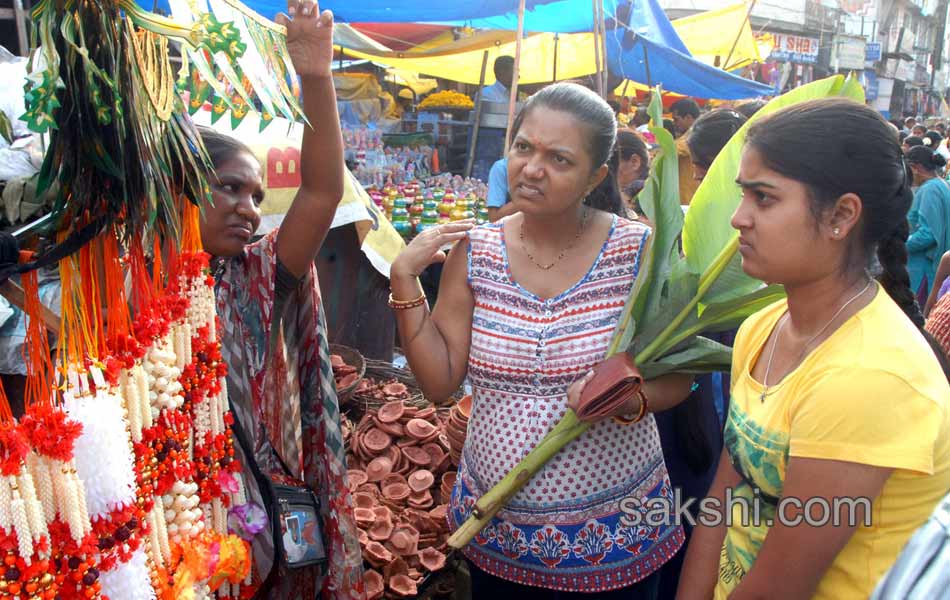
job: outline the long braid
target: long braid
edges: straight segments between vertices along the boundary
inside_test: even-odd
[[[923,329],[925,321],[915,295],[911,289],[911,281],[907,266],[908,256],[906,241],[909,235],[909,225],[906,218],[900,220],[890,234],[880,239],[877,250],[877,256],[882,268],[882,272],[878,279],[880,283],[888,294],[900,307],[907,316],[919,329]]]

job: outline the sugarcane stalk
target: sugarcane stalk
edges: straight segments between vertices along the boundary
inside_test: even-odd
[[[473,510],[473,515],[479,517],[485,513],[495,514],[505,503],[500,501],[513,489],[515,493],[525,484],[564,446],[586,430],[589,425],[580,421],[574,411],[569,408],[562,419],[558,422],[527,456],[499,482],[479,498]]]
[[[460,549],[467,545],[491,520],[547,462],[565,446],[590,428],[590,423],[580,421],[573,409],[568,409],[564,416],[530,453],[496,485],[478,499],[470,517],[458,528],[448,540],[448,544],[455,549]]]

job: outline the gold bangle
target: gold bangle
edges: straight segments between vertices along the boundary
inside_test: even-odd
[[[631,425],[640,422],[646,415],[648,407],[648,402],[646,396],[642,389],[637,391],[637,396],[640,401],[640,406],[637,415],[634,417],[630,417],[626,415],[622,416],[613,416],[612,419],[617,423],[621,425]]]
[[[416,299],[408,301],[404,301],[396,300],[390,292],[388,303],[389,307],[395,310],[404,310],[414,308],[424,304],[428,301],[424,292]]]

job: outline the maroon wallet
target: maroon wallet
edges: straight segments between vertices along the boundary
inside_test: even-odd
[[[609,416],[622,406],[625,401],[636,395],[643,382],[642,375],[630,356],[625,352],[620,352],[593,367],[594,375],[587,383],[581,395],[578,410],[578,415],[581,419],[598,418]]]

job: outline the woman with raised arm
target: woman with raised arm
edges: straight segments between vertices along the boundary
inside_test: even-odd
[[[906,246],[912,179],[898,143],[885,120],[871,108],[837,98],[797,104],[759,121],[749,129],[737,179],[743,196],[731,222],[738,231],[743,270],[751,276],[784,286],[788,297],[752,315],[740,328],[734,348],[730,410],[724,436],[725,446],[709,496],[718,500],[719,513],[708,510],[692,533],[677,595],[678,600],[807,599],[847,600],[867,598],[913,532],[924,522],[950,487],[950,389],[938,355],[921,330],[924,323],[910,287]],[[869,271],[875,254],[882,269],[876,281]],[[723,520],[722,508],[730,509],[731,522]]]
[[[201,134],[214,166],[212,182],[213,207],[205,207],[200,225],[203,246],[211,255],[218,314],[221,323],[222,355],[228,366],[228,396],[236,418],[235,429],[244,432],[239,448],[250,502],[261,506],[268,501],[248,468],[252,459],[263,475],[275,481],[301,482],[317,493],[329,564],[324,577],[319,567],[275,568],[274,523],[260,523],[249,531],[253,536],[254,584],[259,598],[312,600],[322,591],[331,598],[362,598],[360,550],[346,480],[346,467],[334,382],[330,368],[325,325],[314,262],[343,193],[343,149],[331,72],[333,16],[315,3],[290,1],[287,16],[277,18],[287,26],[287,46],[302,85],[304,111],[313,128],[304,127],[300,162],[301,186],[281,226],[254,243],[250,242],[261,220],[260,205],[263,199],[262,165],[241,141],[206,129]]]
[[[392,299],[404,351],[425,395],[434,400],[448,398],[468,376],[473,386],[473,404],[457,482],[449,503],[449,524],[455,529],[469,516],[476,498],[494,485],[527,454],[578,400],[592,366],[603,360],[613,332],[638,273],[640,253],[650,229],[586,204],[585,197],[622,209],[616,194],[596,190],[606,178],[617,127],[611,108],[593,92],[573,84],[555,84],[533,95],[513,125],[513,140],[508,153],[509,193],[517,211],[498,222],[473,229],[471,223],[447,224],[419,235],[392,265]],[[597,423],[552,459],[463,551],[471,563],[473,598],[511,598],[526,592],[530,598],[610,597],[631,600],[656,598],[657,569],[683,544],[682,528],[668,522],[649,524],[624,520],[620,505],[625,498],[665,501],[672,495],[652,413],[643,418],[640,400],[632,397],[614,418]],[[682,401],[689,393],[692,377],[668,376],[645,383],[649,410],[662,410]],[[446,260],[437,306],[430,313],[416,279],[430,263]],[[446,259],[443,247],[456,243]]]

